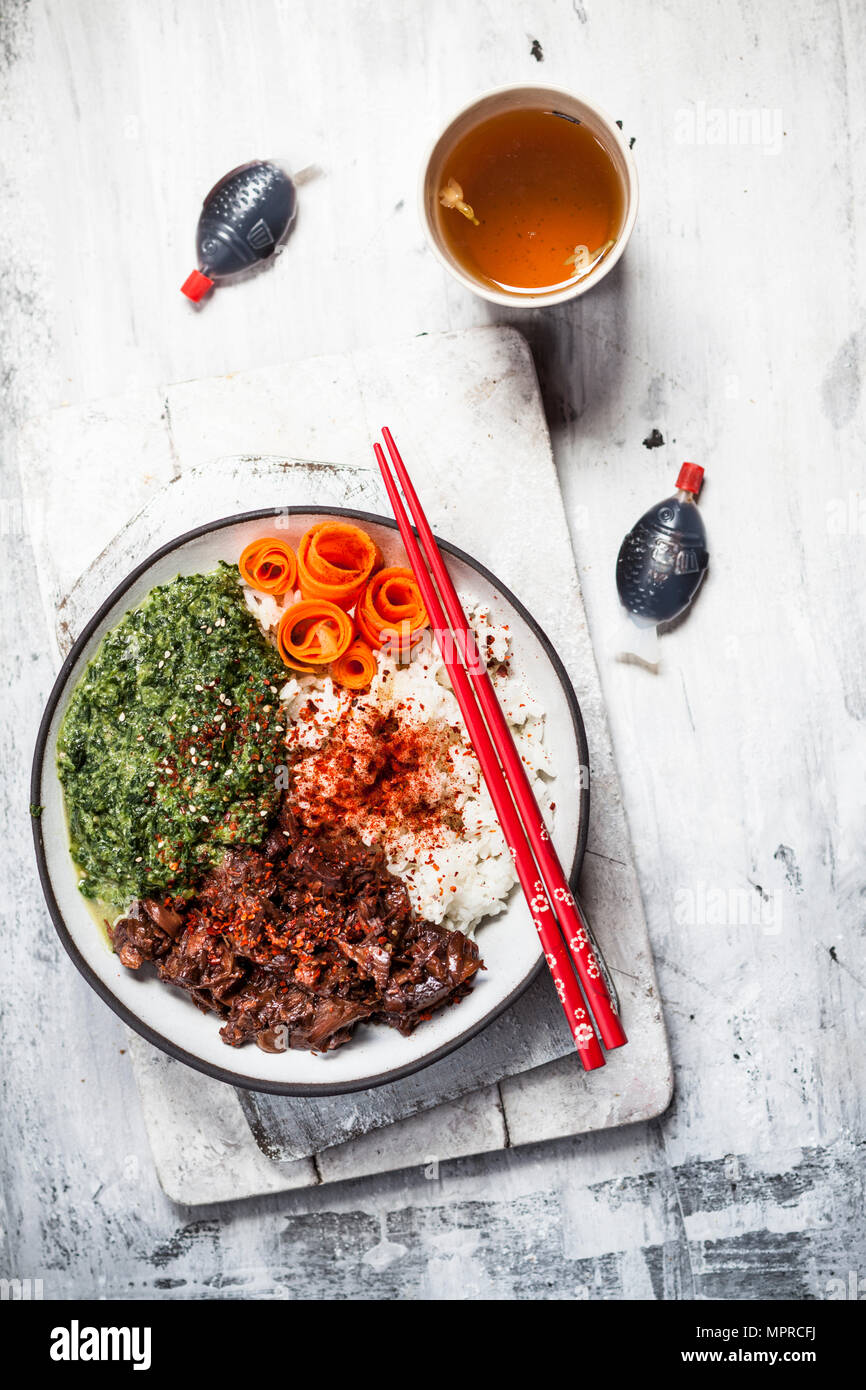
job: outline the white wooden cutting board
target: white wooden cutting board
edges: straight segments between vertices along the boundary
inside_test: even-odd
[[[520,596],[551,636],[574,682],[586,724],[592,767],[592,805],[588,849],[581,890],[621,997],[630,1044],[609,1057],[607,1068],[586,1078],[572,1054],[298,1161],[274,1163],[254,1143],[234,1090],[174,1062],[135,1036],[130,1045],[159,1177],[169,1197],[193,1205],[344,1178],[643,1120],[666,1108],[672,1085],[670,1058],[601,695],[531,355],[523,338],[512,329],[486,328],[463,333],[422,336],[396,348],[312,360],[167,387],[88,407],[59,410],[29,423],[19,438],[19,464],[31,531],[36,538],[44,610],[61,652],[68,648],[88,614],[136,562],[173,535],[223,514],[258,506],[314,502],[367,505],[376,488],[370,440],[389,422],[410,462],[435,530],[473,553]],[[314,468],[286,469],[284,489],[275,497],[273,473],[225,463],[227,454],[314,460]]]

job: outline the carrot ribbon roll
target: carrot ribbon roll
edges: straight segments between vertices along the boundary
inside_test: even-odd
[[[330,673],[333,679],[347,689],[359,691],[368,688],[377,670],[377,663],[375,655],[367,643],[362,638],[356,637],[347,650],[331,667]]]
[[[325,599],[348,611],[353,607],[370,577],[382,564],[382,555],[375,543],[363,530],[352,524],[335,521],[326,521],[313,526],[301,539],[298,556],[299,586],[304,599]]]
[[[256,590],[276,596],[280,596],[293,589],[297,575],[297,561],[294,551],[284,542],[275,538],[268,537],[251,542],[242,552],[238,565],[240,573],[245,582]]]
[[[295,603],[285,611],[279,623],[276,636],[278,650],[285,665],[294,670],[305,673],[316,672],[323,666],[330,665],[344,655],[352,642],[354,634],[352,622],[342,608],[326,600],[317,599]]]
[[[357,630],[370,646],[380,648],[390,639],[399,638],[401,642],[410,641],[428,624],[429,620],[415,577],[409,568],[395,566],[380,570],[369,582],[357,604],[355,621]]]

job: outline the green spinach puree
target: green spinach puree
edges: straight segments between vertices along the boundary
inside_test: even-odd
[[[64,789],[73,858],[81,870],[81,893],[121,908],[139,896],[188,896],[205,870],[216,863],[230,844],[262,841],[278,802],[277,767],[283,734],[277,691],[286,676],[279,658],[245,605],[236,570],[224,563],[212,573],[181,577],[155,588],[106,635],[71,696],[58,739],[58,771]]]

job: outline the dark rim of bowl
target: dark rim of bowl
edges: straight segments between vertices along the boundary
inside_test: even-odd
[[[81,955],[69,931],[54,894],[43,841],[41,817],[31,817],[40,884],[55,928],[68,955],[94,990],[127,1025],[159,1049],[196,1070],[240,1089],[279,1095],[300,1096],[325,1096],[364,1091],[404,1078],[444,1058],[478,1034],[521,996],[544,966],[543,956],[515,989],[457,1037],[418,1060],[354,1082],[332,1083],[299,1083],[270,1081],[247,1077],[201,1059],[157,1032],[121,1003]],[[394,519],[362,511],[337,507],[298,506],[256,510],[225,517],[190,530],[156,550],[140,564],[110,593],[82,630],[64,661],[51,692],[39,727],[32,768],[30,796],[32,805],[41,805],[44,758],[51,722],[82,649],[108,613],[133,584],[160,559],[203,535],[236,525],[286,515],[335,515],[397,529]],[[485,578],[518,613],[537,638],[558,677],[568,702],[581,767],[588,770],[580,791],[578,833],[569,882],[576,889],[586,847],[589,816],[589,755],[584,725],[576,694],[563,664],[546,633],[514,594],[488,569],[458,547],[437,537],[438,546]]]

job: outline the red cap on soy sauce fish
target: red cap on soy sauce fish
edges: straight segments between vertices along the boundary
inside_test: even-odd
[[[676,480],[677,492],[645,512],[624,538],[616,561],[616,581],[620,600],[628,612],[640,623],[655,625],[670,621],[684,611],[695,596],[707,570],[709,558],[704,525],[696,500],[703,482],[704,468],[694,463],[684,462]]]
[[[271,258],[280,250],[288,235],[296,214],[297,200],[295,185],[288,173],[276,161],[252,161],[229,172],[213,187],[204,200],[197,228],[196,241],[199,264],[180,288],[196,304],[219,281],[242,273]]]
[[[699,493],[702,485],[704,473],[703,467],[691,462],[683,462],[676,483],[676,488],[692,493],[696,498]]]

